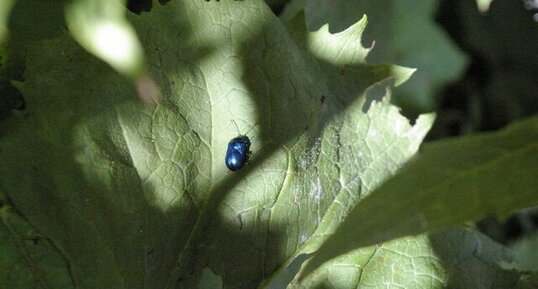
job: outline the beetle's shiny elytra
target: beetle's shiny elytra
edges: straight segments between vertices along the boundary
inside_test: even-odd
[[[242,168],[247,162],[251,154],[250,147],[251,143],[249,138],[245,135],[241,135],[234,138],[229,142],[225,158],[225,163],[228,169],[232,171],[236,171]]]

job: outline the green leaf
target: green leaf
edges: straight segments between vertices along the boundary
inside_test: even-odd
[[[304,132],[310,118],[315,119],[320,96],[317,84],[310,75],[293,73],[295,69],[306,71],[303,57],[278,21],[261,1],[235,2],[174,1],[164,7],[156,4],[151,13],[132,17],[146,49],[151,70],[162,91],[162,100],[154,107],[137,103],[136,93],[131,84],[78,47],[68,36],[43,41],[29,49],[24,83],[19,86],[27,101],[27,110],[15,113],[7,122],[10,129],[0,143],[2,187],[22,214],[43,234],[55,242],[70,260],[77,287],[96,288],[171,288],[183,282],[197,286],[200,273],[208,266],[232,288],[250,288],[285,258],[260,245],[273,236],[266,231],[270,216],[264,206],[270,206],[284,182],[288,165],[288,150],[284,145]],[[227,142],[237,134],[230,120],[235,120],[243,131],[252,124],[258,124],[250,136],[254,153],[251,165],[235,175],[226,170],[223,160]],[[280,249],[280,242],[267,243]],[[263,221],[266,226],[257,226],[257,220]]]
[[[387,103],[385,98],[382,102],[372,101],[367,113],[362,112],[363,104],[359,102],[353,104],[350,109],[326,128],[319,149],[319,159],[313,165],[311,159],[299,160],[306,172],[299,171],[298,190],[320,200],[318,208],[322,208],[321,203],[328,207],[325,214],[314,221],[317,227],[312,236],[307,241],[307,235],[302,235],[299,239],[306,242],[295,253],[268,281],[267,288],[281,288],[276,285],[291,271],[297,272],[295,263],[303,258],[302,256],[316,250],[336,228],[354,206],[373,189],[394,173],[417,149],[420,142],[430,127],[433,120],[433,115],[426,115],[417,120],[416,126],[410,126],[407,120],[399,114],[397,109]],[[327,279],[341,280],[338,284],[328,288],[353,288],[361,277],[362,270],[357,270],[367,264],[373,249],[350,253],[337,261],[324,265],[311,280],[304,280],[294,285],[303,288],[315,287]],[[422,240],[407,240],[418,244],[413,248],[408,248],[405,244],[396,243],[377,253],[378,257],[389,262],[397,262],[393,250],[400,250],[402,246],[418,254],[428,249],[428,244]],[[411,270],[404,266],[394,270],[388,270],[385,275],[374,271],[366,272],[363,277],[379,281],[391,274],[400,274],[400,269]],[[388,85],[381,83],[367,90],[365,99],[371,99]],[[431,277],[416,281],[420,284],[431,284]],[[424,270],[433,270],[426,266]]]
[[[488,11],[492,1],[494,0],[476,0],[476,6],[478,6],[478,10],[483,13]]]
[[[517,209],[537,205],[538,200],[536,176],[538,172],[536,165],[538,161],[538,116],[513,125],[500,132],[467,137],[436,142],[425,145],[417,158],[375,192],[359,204],[319,251],[306,270],[307,274],[329,259],[357,248],[367,246],[399,237],[443,229],[470,220],[475,220],[489,214],[504,216]]]
[[[309,239],[306,233],[299,238],[304,244],[260,287],[267,288],[283,288],[294,278],[303,262],[310,256],[309,252],[320,246],[329,232],[333,231],[353,206],[373,188],[391,175],[414,153],[434,119],[431,115],[421,117],[413,127],[409,125],[409,121],[400,115],[397,108],[388,103],[387,89],[392,81],[382,81],[370,87],[367,83],[377,82],[391,74],[399,84],[414,71],[408,69],[387,65],[370,66],[364,62],[368,52],[361,44],[361,37],[366,25],[366,17],[339,34],[330,34],[326,25],[316,32],[308,33],[304,28],[303,22],[300,16],[291,20],[290,28],[293,33],[317,61],[326,75],[329,88],[327,101],[334,100],[330,97],[334,92],[335,104],[327,104],[326,110],[337,109],[344,104],[346,108],[340,116],[330,121],[324,131],[318,146],[314,146],[313,150],[298,160],[300,177],[295,182],[301,195],[310,195],[321,202],[316,207],[318,212],[328,205],[325,214],[311,221],[316,230]],[[313,288],[320,286],[333,286],[323,282],[328,279],[340,281],[333,288],[355,288],[358,279],[367,278],[381,282],[387,276],[371,271],[362,275],[360,268],[368,262],[369,251],[360,251],[352,254],[321,268],[314,278],[299,283],[295,280],[292,287]],[[397,260],[391,250],[381,250],[375,254],[389,263]],[[414,253],[420,254],[429,249],[427,242],[423,239],[417,240]],[[435,264],[435,255],[424,257],[429,265]],[[426,277],[416,282],[420,284],[431,284],[431,278]],[[442,270],[438,270],[425,266],[425,270],[443,275]],[[410,252],[411,248],[403,244],[394,244],[391,249],[405,247]],[[387,270],[386,275],[397,274],[401,270]],[[338,47],[357,47],[354,49],[338,49]],[[326,203],[325,199],[328,194],[331,201]],[[397,269],[413,270],[404,266]],[[284,201],[283,207],[286,208],[288,202]]]
[[[14,0],[5,0],[1,2],[0,3],[0,48],[1,48],[5,41],[8,35],[8,20],[11,9],[14,3]]]
[[[126,9],[124,5],[125,0],[73,0],[66,9],[66,22],[74,38],[88,51],[108,63],[119,72],[136,79],[145,73],[143,50],[137,37],[136,32],[125,17]]]
[[[444,86],[460,77],[466,66],[466,58],[452,42],[436,23],[434,17],[439,3],[435,0],[416,1],[412,0],[394,1],[387,0],[359,1],[333,0],[306,0],[293,2],[293,6],[288,8],[283,17],[287,18],[300,8],[304,6],[307,26],[312,30],[316,30],[328,23],[329,31],[334,32],[342,31],[353,24],[366,14],[369,20],[369,28],[365,33],[363,41],[366,45],[375,47],[368,57],[368,63],[391,63],[407,67],[417,68],[417,71],[409,81],[394,91],[395,102],[414,114],[435,109],[436,105],[434,97]]]
[[[476,0],[476,3],[478,7],[478,10],[483,13],[488,11],[492,1],[494,0]]]
[[[493,241],[486,236],[472,230],[458,228],[426,236],[422,235],[402,238],[384,243],[351,251],[328,262],[291,288],[352,288],[375,287],[428,288],[487,288],[508,289],[515,288],[523,275],[511,270],[505,270],[499,266],[498,262],[509,260],[511,255],[509,249]]]
[[[404,238],[370,247],[352,251],[330,261],[303,280],[294,284],[289,288],[335,288],[333,289],[372,287],[404,288],[442,288],[446,283],[446,272],[436,255],[426,236]]]
[[[52,39],[45,39],[29,49],[24,83],[17,85],[25,97],[27,109],[12,116],[4,122],[9,129],[0,143],[0,188],[29,223],[56,245],[68,261],[73,283],[79,288],[205,288],[209,287],[254,288],[268,284],[291,264],[319,246],[361,198],[393,174],[416,150],[434,120],[432,115],[421,116],[413,126],[389,102],[391,86],[409,77],[413,70],[388,65],[369,65],[363,62],[367,50],[360,45],[366,19],[341,34],[331,35],[326,29],[306,34],[305,29],[287,30],[262,1],[191,1],[170,1],[166,6],[155,5],[150,13],[129,16],[145,50],[151,77],[155,79],[161,91],[160,102],[150,105],[139,103],[133,85],[105,64],[90,56],[66,35]],[[232,119],[244,134],[251,125],[252,156],[249,165],[234,174],[225,168],[224,157],[228,142],[237,135]],[[313,43],[300,41],[311,36]],[[282,278],[284,284],[294,276]]]

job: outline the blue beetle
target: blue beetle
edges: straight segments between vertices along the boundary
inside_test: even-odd
[[[252,152],[250,150],[251,143],[249,138],[245,135],[240,135],[232,139],[228,144],[227,150],[225,158],[225,164],[230,171],[236,171],[242,168],[248,161]],[[237,129],[239,133],[239,131],[235,122],[233,122]]]
[[[225,158],[225,163],[228,169],[232,171],[236,171],[242,168],[247,162],[251,154],[250,147],[251,143],[249,138],[245,135],[241,135],[232,139],[228,144],[228,146]]]

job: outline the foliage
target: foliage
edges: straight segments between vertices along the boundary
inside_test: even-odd
[[[433,0],[413,1],[367,0],[357,1],[335,0],[296,0],[296,5],[285,11],[284,18],[288,17],[295,10],[301,8],[305,10],[307,26],[312,30],[318,30],[324,23],[328,23],[330,32],[337,32],[342,30],[359,20],[362,15],[366,14],[369,18],[369,25],[365,33],[363,42],[367,45],[374,47],[366,60],[370,63],[392,63],[409,67],[420,68],[410,80],[394,91],[395,102],[408,114],[416,116],[421,112],[434,110],[436,106],[434,95],[438,94],[443,86],[456,80],[462,73],[466,65],[466,58],[434,21],[434,17],[439,1]]]
[[[444,229],[491,214],[503,217],[515,209],[538,204],[535,164],[538,160],[538,119],[534,116],[498,132],[444,140],[420,146],[436,116],[427,112],[410,122],[390,100],[394,87],[403,88],[416,70],[399,65],[417,65],[419,82],[402,89],[425,100],[462,71],[465,57],[455,50],[430,19],[436,5],[426,0],[415,25],[421,29],[420,37],[413,38],[399,11],[405,11],[405,1],[392,7],[386,22],[381,19],[382,2],[364,1],[365,6],[313,9],[315,1],[291,1],[278,18],[262,0],[230,1],[173,0],[164,5],[154,2],[151,11],[136,14],[125,11],[121,1],[94,1],[18,0],[0,7],[0,40],[4,39],[0,80],[0,125],[0,283],[7,288],[341,288],[374,287],[438,288],[529,288],[537,279],[524,250],[537,247],[535,238],[512,250],[469,228]],[[231,121],[235,121],[243,133],[251,127],[252,161],[235,174],[227,170],[223,161],[228,140],[238,135]],[[419,59],[426,54],[438,55],[447,51],[446,71]],[[158,85],[157,97],[149,102],[144,100],[143,82]],[[103,45],[102,23],[116,34]],[[118,53],[110,43],[114,37],[131,54]],[[398,48],[410,63],[401,63],[396,56]],[[269,5],[281,6],[284,1],[267,1]],[[340,19],[329,14],[335,11],[345,16]],[[432,43],[415,39],[438,39]],[[380,43],[368,48],[362,43]]]
[[[386,182],[368,198],[355,207],[333,236],[326,242],[314,258],[313,263],[320,262],[329,255],[333,257],[358,247],[370,245],[397,237],[442,229],[469,220],[473,220],[489,214],[505,217],[517,207],[534,206],[538,205],[538,195],[532,188],[538,186],[538,180],[534,178],[535,166],[538,161],[538,117],[533,117],[496,134],[486,134],[430,143],[423,146],[422,152],[393,178]],[[378,210],[383,206],[383,211]]]

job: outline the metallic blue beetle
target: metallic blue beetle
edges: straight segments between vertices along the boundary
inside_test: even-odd
[[[249,130],[245,134],[241,134],[237,125],[233,119],[232,121],[239,135],[228,142],[228,146],[225,158],[225,163],[228,169],[232,171],[236,171],[240,169],[245,166],[248,161],[250,157],[252,152],[250,150],[251,143],[249,138],[246,135],[253,129],[255,125],[251,126]]]
[[[242,168],[247,162],[251,154],[250,147],[251,143],[249,138],[245,135],[241,135],[234,138],[229,142],[225,158],[225,163],[228,169],[232,171],[236,171]]]

